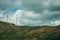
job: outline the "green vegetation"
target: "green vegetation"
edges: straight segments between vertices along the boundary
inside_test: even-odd
[[[27,26],[17,26],[15,25],[10,23],[9,25],[9,23],[1,22],[0,23],[0,40],[60,40],[60,27],[47,26],[37,26],[33,27]]]

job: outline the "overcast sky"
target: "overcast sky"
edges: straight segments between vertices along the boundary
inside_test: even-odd
[[[59,25],[60,23],[60,0],[0,0],[0,20],[2,21],[10,22],[18,25],[25,25],[26,27],[26,25],[30,26],[34,26],[47,25]],[[7,16],[8,14],[8,21],[7,20],[6,14]]]

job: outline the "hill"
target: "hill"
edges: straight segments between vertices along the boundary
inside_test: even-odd
[[[60,40],[60,27],[48,26],[36,26],[32,27],[28,26],[17,26],[11,23],[1,22],[0,20],[0,40]]]

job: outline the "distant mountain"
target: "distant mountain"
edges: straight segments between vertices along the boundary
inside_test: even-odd
[[[0,40],[60,40],[60,27],[47,26],[36,26],[32,27],[28,26],[17,26],[11,23],[1,22],[0,20]]]

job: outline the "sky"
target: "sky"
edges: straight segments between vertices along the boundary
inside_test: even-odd
[[[35,26],[48,25],[55,25],[53,26],[58,25],[60,24],[60,0],[0,0],[0,21],[3,21],[13,23],[17,25],[26,26]],[[7,16],[8,14],[8,18]]]

